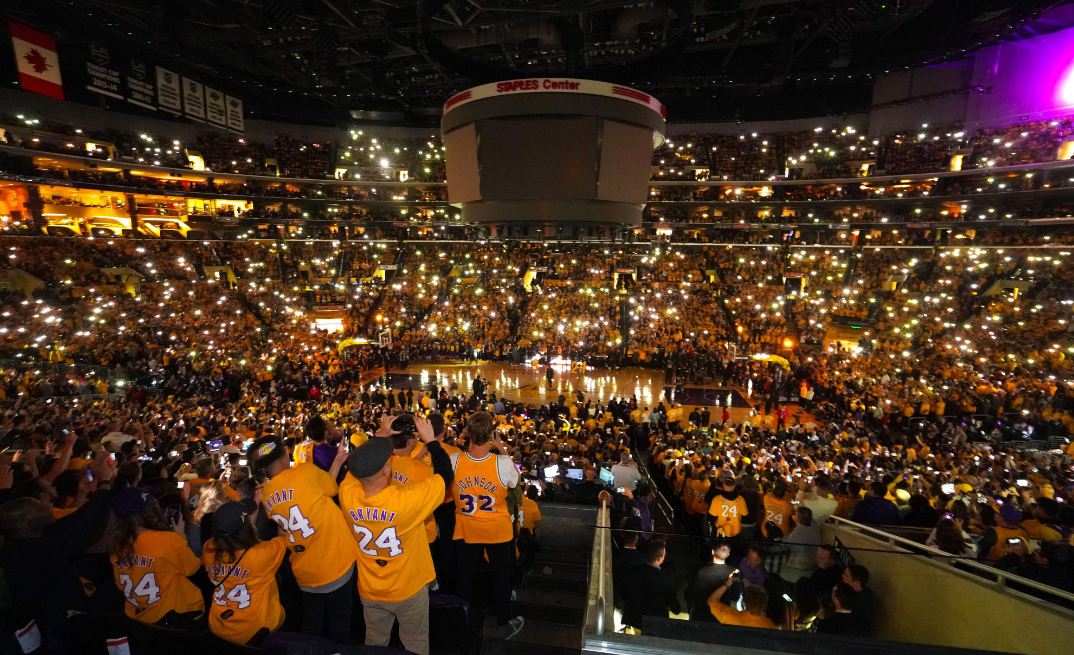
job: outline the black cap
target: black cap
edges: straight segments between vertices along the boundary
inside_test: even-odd
[[[272,463],[279,458],[286,456],[286,449],[283,444],[278,438],[268,436],[255,440],[248,450],[248,455],[253,461],[253,467],[255,470],[264,468]]]
[[[413,414],[401,414],[395,417],[391,425],[391,429],[396,432],[414,434],[416,433],[416,426]]]
[[[214,535],[236,536],[240,533],[248,515],[254,511],[243,501],[229,501],[217,509],[212,515],[212,529]]]
[[[348,459],[349,472],[359,479],[369,478],[379,472],[392,455],[393,448],[392,439],[381,437],[373,437],[351,452]]]

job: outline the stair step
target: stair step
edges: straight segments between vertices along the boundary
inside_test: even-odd
[[[581,580],[547,576],[538,576],[532,574],[527,576],[523,584],[523,588],[550,591],[560,591],[573,592],[577,593],[585,590],[585,580]]]
[[[515,611],[523,616],[527,622],[531,620],[552,624],[572,627],[580,631],[584,620],[584,613],[581,608],[577,608],[540,604],[536,604],[516,601],[512,605]]]
[[[516,602],[537,605],[545,605],[568,608],[581,609],[585,608],[587,598],[584,587],[573,590],[555,590],[531,588],[524,585],[515,589],[516,593]]]
[[[565,655],[569,653],[578,653],[581,646],[582,626],[567,626],[526,618],[522,630],[509,641],[495,638],[497,631],[494,618],[490,617],[486,620],[484,634],[483,651],[482,655],[495,655],[547,653],[551,655]]]

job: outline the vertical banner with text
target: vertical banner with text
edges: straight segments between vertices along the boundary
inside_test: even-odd
[[[178,115],[182,113],[181,79],[178,73],[156,66],[157,102],[160,108],[165,111]]]
[[[204,88],[202,84],[183,76],[182,81],[184,111],[187,117],[200,122],[204,122],[206,116],[205,107]]]

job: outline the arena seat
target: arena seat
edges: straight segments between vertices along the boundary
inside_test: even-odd
[[[114,631],[116,638],[127,636],[131,655],[189,655],[193,653],[208,652],[209,633],[205,631],[195,631],[167,628],[131,619],[124,617]],[[117,634],[124,631],[125,635]]]
[[[471,609],[463,599],[453,595],[441,593],[430,593],[430,616],[429,623],[430,647],[433,652],[446,654],[465,655],[479,652],[482,636],[481,625],[473,626],[473,619]]]

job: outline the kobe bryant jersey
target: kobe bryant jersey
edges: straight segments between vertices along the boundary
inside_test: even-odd
[[[423,461],[408,456],[398,457],[394,455],[391,459],[392,465],[392,472],[391,485],[402,487],[424,480],[434,475],[432,467]],[[437,525],[431,513],[425,522],[426,534],[429,543],[433,543],[437,536]]]
[[[332,499],[338,492],[336,481],[324,470],[316,466],[297,465],[285,470],[267,482],[263,490],[263,504],[267,515],[281,527],[287,538],[287,547],[291,552],[290,562],[299,587],[317,587],[336,581],[347,573],[356,560],[355,545],[338,507]]]
[[[201,560],[209,578],[215,587],[209,611],[209,625],[213,634],[243,646],[261,629],[276,630],[282,625],[285,614],[281,605],[275,576],[286,552],[287,537],[278,537],[269,541],[259,543],[248,550],[237,552],[234,557],[217,561],[214,541],[206,542]]]
[[[508,488],[511,483],[517,484],[517,473],[511,463],[511,473],[515,473],[514,480],[501,480],[500,456],[490,453],[478,461],[464,452],[451,458],[455,471],[451,489],[456,508],[456,523],[453,539],[462,539],[467,543],[501,543],[509,541],[513,538],[512,520],[507,507]]]
[[[148,623],[154,623],[173,610],[179,614],[204,610],[204,603],[200,590],[187,578],[198,570],[200,563],[188,545],[186,538],[173,531],[146,530],[133,543],[133,555],[122,558],[111,556],[116,584],[126,598],[125,609],[127,616]]]
[[[404,485],[391,484],[372,496],[366,496],[362,483],[349,473],[340,486],[340,501],[343,515],[351,528],[351,533],[358,550],[358,590],[363,599],[380,602],[400,602],[411,597],[436,577],[424,522],[443,501],[445,490],[444,478],[437,474],[420,481],[412,480]]]

